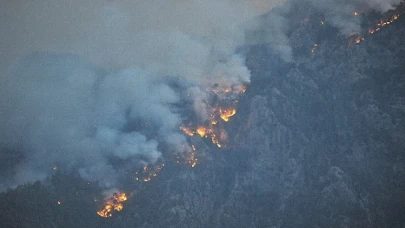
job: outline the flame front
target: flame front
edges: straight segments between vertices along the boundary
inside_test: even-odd
[[[118,212],[123,210],[123,202],[127,201],[127,197],[125,193],[124,192],[120,192],[118,193],[114,193],[112,197],[106,200],[104,207],[98,211],[97,212],[98,215],[105,218],[110,217],[112,217],[114,211],[116,211]]]
[[[400,15],[398,14],[394,14],[391,18],[384,20],[382,20],[376,24],[376,26],[372,28],[369,28],[367,33],[368,35],[372,35],[380,31],[381,31],[382,28],[387,26],[393,23],[397,20],[399,19]],[[359,44],[365,40],[365,36],[359,35],[357,35],[349,39],[349,43]]]
[[[377,24],[375,28],[370,28],[368,31],[369,34],[371,35],[381,30],[381,28],[391,24],[395,22],[395,21],[399,19],[400,15],[398,14],[394,14],[391,18],[386,20],[382,20],[378,23]]]

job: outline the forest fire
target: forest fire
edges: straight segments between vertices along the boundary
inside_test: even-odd
[[[371,35],[381,30],[381,28],[391,24],[395,22],[395,21],[399,19],[400,15],[399,14],[395,14],[389,19],[380,21],[376,26],[375,28],[370,28],[368,31],[369,34]]]
[[[203,123],[196,125],[192,123],[187,126],[181,126],[180,129],[185,134],[191,137],[196,136],[203,138],[209,138],[213,144],[215,144],[219,148],[223,148],[223,143],[227,140],[227,135],[220,122],[229,122],[231,118],[235,115],[237,111],[235,106],[238,102],[237,97],[238,94],[245,93],[247,88],[245,85],[234,85],[229,87],[221,86],[216,84],[205,89],[207,92],[211,93],[211,102],[207,102],[213,104],[207,107],[210,109],[206,111],[211,114],[209,120],[203,121]],[[218,139],[218,135],[220,136]]]
[[[208,137],[208,133],[209,135],[212,131],[212,130],[202,126],[198,127],[196,131],[199,136],[203,138],[204,138]]]
[[[184,133],[190,136],[194,136],[197,135],[201,137],[202,138],[211,138],[211,142],[217,146],[218,148],[222,147],[218,140],[215,132],[217,132],[221,133],[223,130],[218,127],[217,128],[213,128],[215,124],[210,125],[212,126],[206,126],[208,127],[202,126],[200,126],[193,130],[189,128],[183,127],[180,128]],[[187,134],[187,132],[191,132],[194,134]]]
[[[211,99],[213,105],[209,107],[210,118],[197,125],[191,124],[187,126],[181,126],[180,129],[185,135],[192,137],[197,136],[208,139],[219,148],[223,148],[223,144],[227,139],[227,134],[220,123],[221,121],[226,122],[230,121],[230,118],[236,114],[236,108],[229,105],[238,103],[235,95],[246,92],[246,86],[242,85],[238,85],[229,87],[223,87],[216,85],[216,86],[206,90],[212,92]],[[113,193],[113,196],[107,199],[102,209],[96,212],[98,215],[105,218],[112,217],[114,212],[122,211],[124,207],[123,202],[127,200],[127,195],[123,192]],[[142,169],[135,172],[135,180],[141,182],[149,182],[152,178],[157,177],[159,172],[163,169],[166,163],[160,163],[159,165],[149,166],[144,166]],[[183,162],[193,168],[197,166],[198,162],[197,154],[197,150],[195,146],[191,144],[191,149],[185,156]],[[179,156],[177,162],[180,163]]]
[[[379,21],[374,28],[369,28],[367,33],[368,35],[372,35],[376,33],[377,32],[381,31],[382,28],[387,26],[393,23],[397,20],[399,19],[400,15],[398,14],[394,14],[391,18],[384,20]],[[365,36],[359,35],[358,35],[349,39],[349,43],[359,44],[363,42],[365,40]]]
[[[364,42],[365,38],[361,36],[356,36],[358,37],[355,37],[353,41],[355,44],[360,44],[363,40]]]
[[[182,130],[186,135],[190,136],[194,136],[196,132],[189,128],[182,126],[181,125],[180,130]]]
[[[159,172],[162,170],[165,165],[165,163],[161,163],[161,164],[153,166],[144,166],[142,169],[135,172],[135,180],[141,182],[149,182],[153,177],[157,177]]]
[[[190,165],[193,169],[197,164],[198,160],[196,157],[196,147],[193,145],[191,145],[192,149],[191,153],[189,155],[186,160],[186,163]]]
[[[123,210],[123,202],[127,200],[127,197],[125,193],[123,192],[117,192],[119,193],[114,193],[113,196],[106,200],[104,207],[98,211],[97,210],[97,214],[101,217],[107,218],[108,217],[112,217],[114,211],[116,211],[118,212]]]
[[[188,165],[193,168],[197,166],[198,162],[197,154],[197,150],[195,146],[193,145],[191,145],[191,151],[190,151],[182,157],[178,156],[176,162],[179,164],[184,164]]]
[[[229,109],[220,109],[220,115],[221,119],[222,119],[226,122],[228,122],[230,118],[231,117],[235,115],[236,114],[236,110],[235,108],[231,108]]]
[[[219,96],[226,96],[232,94],[234,94],[245,93],[247,88],[245,85],[240,85],[224,86],[220,86],[216,84],[207,88],[206,87],[206,91],[216,95]]]

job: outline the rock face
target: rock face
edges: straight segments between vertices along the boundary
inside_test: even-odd
[[[405,227],[405,121],[405,21],[404,17],[382,31],[370,37],[359,45],[348,45],[346,41],[330,34],[321,41],[316,51],[312,54],[310,45],[306,51],[300,51],[305,42],[314,43],[308,35],[308,29],[300,28],[291,34],[295,63],[286,63],[280,60],[265,47],[252,47],[247,61],[253,77],[247,92],[241,100],[238,114],[229,125],[230,142],[227,148],[219,150],[211,146],[208,154],[196,168],[192,169],[168,164],[160,176],[150,182],[137,185],[134,200],[129,200],[123,212],[109,220],[89,219],[89,223],[81,222],[86,227],[182,227],[186,228],[209,227],[219,228],[234,227],[264,228],[297,227]],[[57,221],[51,214],[43,227],[66,227],[62,217]]]

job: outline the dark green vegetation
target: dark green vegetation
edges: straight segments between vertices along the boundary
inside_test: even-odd
[[[405,17],[368,38],[359,45],[350,45],[331,27],[319,25],[318,18],[307,24],[299,24],[290,34],[295,59],[295,63],[285,63],[265,47],[252,47],[248,55],[247,63],[252,73],[252,82],[247,92],[241,99],[238,115],[229,124],[230,141],[227,149],[218,150],[213,148],[195,169],[169,163],[158,177],[147,183],[122,183],[128,192],[133,191],[123,211],[108,219],[99,218],[95,212],[99,205],[93,200],[101,197],[101,191],[95,183],[87,183],[77,176],[58,173],[50,180],[18,187],[0,195],[0,219],[2,227],[25,227],[29,228],[52,227],[184,227],[363,227],[405,227],[405,97]],[[314,43],[320,44],[314,54],[310,51]],[[366,22],[376,20],[371,16]]]

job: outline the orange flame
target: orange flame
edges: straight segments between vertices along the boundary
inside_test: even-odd
[[[376,32],[380,31],[382,27],[384,27],[393,23],[397,20],[399,19],[400,15],[398,14],[394,14],[391,18],[386,20],[382,20],[378,23],[377,24],[375,28],[370,28],[368,31],[369,34],[371,35],[375,33]]]
[[[114,193],[112,197],[106,200],[104,207],[98,211],[97,212],[98,215],[105,218],[110,217],[112,217],[114,211],[118,211],[118,212],[123,210],[123,202],[127,200],[127,197],[125,193],[124,192],[120,192],[118,193]]]
[[[180,131],[181,130],[186,134],[189,136],[194,136],[195,132],[192,130],[186,127],[182,127],[184,126],[180,127]]]
[[[382,28],[391,24],[398,20],[400,16],[399,14],[394,14],[391,18],[384,20],[379,21],[374,28],[369,28],[367,33],[369,34],[367,35],[372,35],[376,33],[377,32],[381,31]],[[351,37],[351,40],[350,38],[349,43],[359,44],[363,41],[365,40],[364,36],[357,35],[356,37]]]
[[[201,126],[199,127],[198,127],[196,131],[197,131],[197,133],[200,137],[204,138],[209,137],[206,135],[210,133],[210,129],[209,129],[205,127]]]
[[[219,148],[223,147],[222,143],[226,141],[227,136],[226,132],[222,129],[222,125],[219,124],[221,119],[226,122],[230,121],[230,118],[236,114],[236,107],[229,107],[230,104],[236,105],[239,101],[237,99],[236,95],[246,92],[247,88],[245,85],[241,85],[223,86],[216,84],[212,86],[207,88],[206,87],[206,91],[211,93],[214,95],[215,105],[210,106],[206,113],[210,113],[209,119],[202,124],[192,124],[188,125],[194,127],[189,127],[181,126],[180,129],[185,134],[191,137],[195,136],[199,136],[202,138],[210,138],[212,143],[219,147]],[[228,107],[221,107],[222,102],[227,104]],[[181,163],[178,160],[177,163]],[[196,166],[194,164],[192,167]]]
[[[220,109],[220,115],[221,119],[222,119],[226,122],[228,122],[230,118],[231,117],[235,115],[236,113],[236,109],[232,108],[228,109]]]

